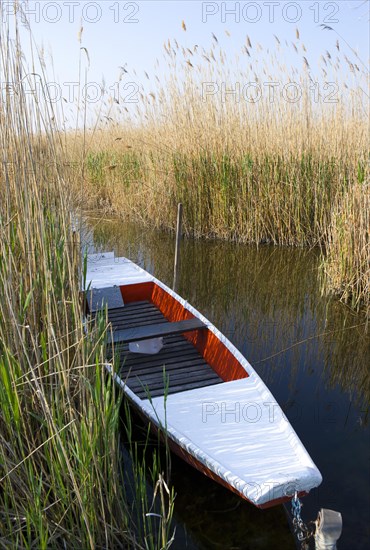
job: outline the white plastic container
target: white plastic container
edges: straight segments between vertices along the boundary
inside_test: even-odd
[[[156,354],[162,349],[163,345],[163,337],[156,338],[148,339],[145,340],[134,342],[129,343],[129,351],[133,353],[150,354]]]

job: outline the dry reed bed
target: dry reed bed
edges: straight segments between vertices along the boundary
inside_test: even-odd
[[[103,317],[86,338],[82,322],[80,302],[81,258],[79,244],[71,228],[71,203],[66,182],[61,171],[63,153],[51,107],[43,108],[20,88],[17,95],[5,90],[0,110],[0,144],[2,167],[0,178],[0,527],[0,547],[5,548],[112,548],[116,547],[163,548],[168,546],[172,499],[161,481],[153,509],[162,515],[162,521],[147,515],[153,504],[148,500],[145,458],[138,455],[131,438],[130,419],[126,417],[124,438],[129,440],[132,465],[127,459],[123,465],[119,444],[119,419],[120,401],[104,368],[104,340],[107,324]],[[0,30],[0,77],[2,82],[20,82],[28,72],[19,41],[19,28],[10,29],[4,23]],[[154,457],[154,465],[150,462],[154,480],[158,480],[159,464]]]
[[[368,137],[368,76],[354,52],[352,62],[339,43],[323,55],[316,73],[309,64],[307,51],[298,33],[292,46],[284,46],[277,37],[276,51],[267,55],[248,39],[238,60],[228,60],[215,38],[210,49],[180,47],[176,41],[165,45],[167,63],[166,80],[153,77],[141,94],[141,103],[133,110],[111,101],[104,123],[90,137],[86,161],[91,204],[104,206],[125,217],[135,218],[160,228],[175,228],[176,202],[183,202],[185,230],[188,234],[258,243],[304,246],[320,245],[327,254],[328,262],[325,268],[327,289],[341,292],[343,299],[351,298],[352,304],[370,311],[368,270],[363,268],[370,260],[366,218],[368,211],[358,216],[358,208],[368,208],[369,188]],[[353,215],[356,221],[351,230],[352,247],[334,234],[340,204],[347,205],[348,197],[352,205],[341,212],[342,217]],[[284,67],[278,60],[293,53],[302,61],[302,69]],[[250,82],[247,99],[242,87]],[[350,200],[354,195],[363,197],[360,202]],[[274,93],[267,83],[276,82]],[[255,102],[250,100],[258,93],[262,96]],[[300,94],[299,102],[289,101]],[[293,87],[283,89],[289,82]]]
[[[341,298],[355,309],[360,308],[363,304],[369,315],[370,305],[370,240],[369,236],[370,224],[370,183],[365,184],[357,184],[350,187],[339,199],[333,210],[331,221],[327,229],[325,240],[327,248],[327,253],[323,264],[324,272],[331,287]]]

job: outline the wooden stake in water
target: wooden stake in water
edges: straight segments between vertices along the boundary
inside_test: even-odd
[[[176,239],[175,257],[174,264],[173,290],[176,291],[177,287],[179,269],[180,261],[180,248],[182,229],[182,203],[179,203],[178,206],[177,220]]]

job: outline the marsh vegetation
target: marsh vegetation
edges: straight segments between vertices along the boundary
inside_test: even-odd
[[[276,37],[275,51],[265,52],[260,44],[253,44],[248,36],[236,59],[229,59],[214,36],[211,49],[181,47],[176,41],[165,43],[165,76],[161,79],[152,74],[130,113],[123,99],[107,101],[108,116],[90,137],[89,150],[86,157],[87,187],[92,206],[104,207],[126,219],[138,220],[157,228],[175,230],[177,202],[183,202],[185,233],[196,237],[217,238],[255,244],[267,243],[303,247],[321,247],[322,253],[323,291],[335,292],[355,309],[363,308],[369,314],[370,278],[369,208],[368,93],[368,71],[347,44],[334,40],[332,52],[324,52],[318,68],[309,66],[309,54],[297,30],[295,39],[290,45]],[[290,68],[279,60],[297,58]]]
[[[105,335],[108,324],[104,316],[90,326],[83,325],[80,295],[82,277],[80,244],[72,222],[75,215],[75,206],[63,165],[63,149],[52,106],[39,105],[37,100],[23,93],[20,86],[17,94],[7,93],[0,107],[0,144],[2,167],[0,179],[0,530],[0,548],[167,548],[171,537],[170,528],[174,493],[167,487],[156,452],[138,455],[136,443],[131,440],[131,419],[127,407],[120,417],[121,399],[105,369]],[[14,41],[4,24],[0,37],[0,73],[2,82],[19,83],[29,72],[22,54],[17,27]],[[126,443],[126,459],[122,461],[121,439]],[[148,471],[150,481],[157,491],[148,492]]]

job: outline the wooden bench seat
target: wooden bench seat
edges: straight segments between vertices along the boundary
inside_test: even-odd
[[[202,321],[197,318],[193,318],[176,322],[170,322],[158,323],[137,327],[120,330],[115,330],[112,334],[108,333],[107,342],[108,344],[117,343],[126,343],[135,342],[143,340],[188,332],[195,330],[200,330],[208,328]]]

